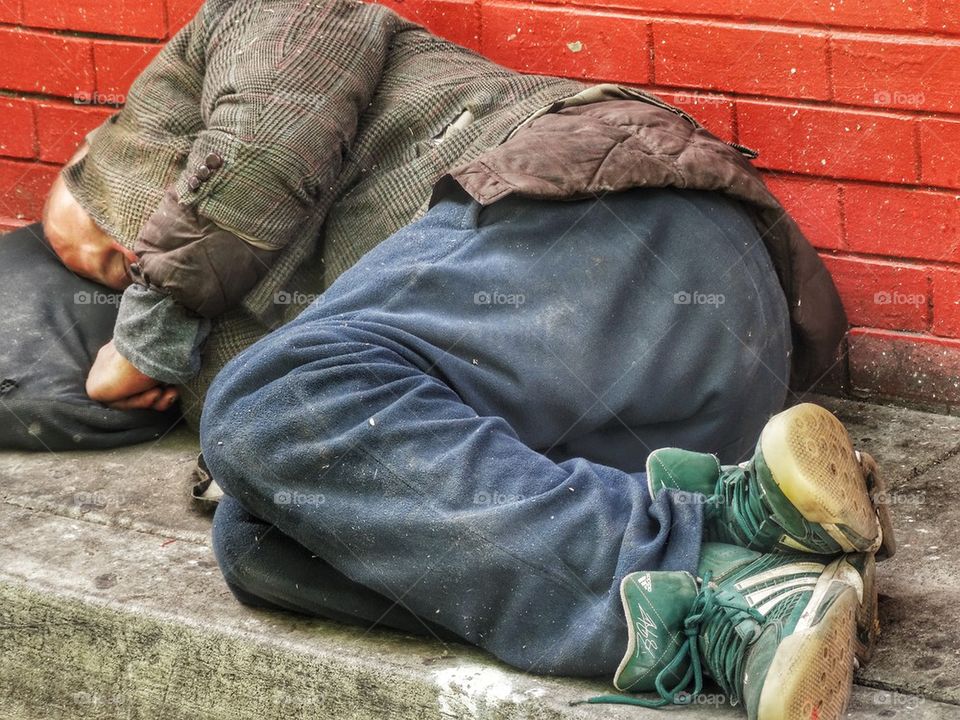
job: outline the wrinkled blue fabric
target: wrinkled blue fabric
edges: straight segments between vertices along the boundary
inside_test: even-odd
[[[201,431],[202,452],[226,496],[215,517],[214,546],[227,583],[243,602],[463,639],[526,671],[587,676],[612,674],[623,654],[627,637],[618,591],[622,577],[637,569],[696,570],[702,538],[701,497],[667,491],[651,501],[643,471],[647,453],[663,445],[715,452],[728,463],[749,456],[767,417],[781,408],[787,392],[790,334],[785,298],[756,228],[739,205],[719,194],[668,189],[637,189],[596,199],[560,203],[509,197],[485,209],[463,193],[449,197],[366,255],[298,318],[237,356],[218,377],[207,396]]]

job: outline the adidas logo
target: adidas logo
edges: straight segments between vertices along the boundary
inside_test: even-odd
[[[652,581],[649,573],[645,573],[639,577],[637,581],[638,585],[648,592],[652,592]]]

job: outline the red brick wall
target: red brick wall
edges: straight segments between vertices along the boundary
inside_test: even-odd
[[[769,182],[822,253],[837,282],[853,324],[849,368],[840,368],[834,379],[858,390],[918,399],[943,409],[960,404],[960,6],[953,0],[738,0],[587,0],[516,2],[508,0],[385,0],[387,4],[438,33],[516,69],[601,81],[620,81],[652,89],[689,111],[719,136],[756,148]],[[46,188],[81,136],[110,113],[142,66],[197,8],[198,0],[0,0],[0,185],[0,226],[10,227],[38,217]]]

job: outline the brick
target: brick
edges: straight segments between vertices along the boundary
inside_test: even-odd
[[[767,174],[763,179],[770,190],[781,202],[812,244],[817,248],[839,250],[844,248],[839,185],[835,182],[771,175]]]
[[[932,273],[933,301],[933,321],[932,330],[934,334],[954,338],[960,338],[960,266],[951,268],[935,268]]]
[[[680,91],[649,87],[648,91],[659,96],[669,103],[683,110],[695,118],[714,135],[726,141],[734,140],[733,120],[734,102],[731,98],[715,92],[695,90]]]
[[[912,119],[894,115],[758,101],[738,100],[736,106],[740,142],[761,152],[756,164],[765,168],[830,177],[872,180],[899,183],[913,183],[917,181]]]
[[[28,101],[10,98],[0,98],[0,155],[30,159],[36,156],[36,132],[33,105]]]
[[[57,36],[45,33],[8,28],[0,28],[0,56],[6,59],[0,66],[0,88],[64,96],[71,96],[79,92],[92,92],[94,83],[94,75],[90,40]]]
[[[780,0],[700,0],[694,3],[689,0],[604,0],[603,6],[653,12],[666,15],[682,15],[719,16],[739,21],[764,20],[800,22],[820,26],[827,25],[850,26],[858,28],[917,29],[924,27],[924,16],[915,3],[904,0],[872,0],[868,2],[855,0],[807,0],[785,3]],[[597,5],[599,0],[568,0],[574,4]],[[937,0],[941,4],[950,4],[945,0]]]
[[[135,36],[160,39],[166,36],[166,27],[163,0],[139,0],[132,2],[125,0],[99,0],[95,2],[71,0],[28,0],[24,3],[23,18],[25,25],[54,29]]]
[[[960,194],[905,188],[848,184],[843,187],[844,210],[846,218],[846,239],[848,248],[855,252],[939,261],[960,262]]]
[[[879,330],[853,329],[848,339],[851,382],[855,389],[895,397],[952,403],[960,402],[960,341],[949,339]]]
[[[905,330],[922,332],[929,328],[928,306],[929,302],[928,276],[926,268],[895,262],[865,260],[857,258],[824,255],[823,260],[835,282],[851,325],[884,329]]]
[[[960,5],[954,2],[935,2],[928,2],[925,27],[930,31],[942,34],[960,34]]]
[[[729,4],[738,6],[745,17],[766,18],[782,21],[810,22],[819,26],[828,25],[845,25],[859,28],[912,29],[922,27],[923,15],[918,6],[919,0],[870,0],[864,3],[853,0],[808,0],[790,5],[777,0],[725,0]],[[670,0],[678,4],[683,0]]]
[[[891,108],[955,112],[960,109],[960,45],[929,40],[909,41],[901,37],[873,40],[850,38],[832,38],[832,67],[834,82],[835,100],[846,103]]]
[[[0,159],[0,216],[22,220],[35,221],[41,217],[43,205],[50,187],[58,174],[58,168],[49,165]]]
[[[40,149],[40,159],[51,163],[65,163],[73,154],[87,133],[107,119],[115,111],[109,108],[80,107],[72,105],[42,103],[37,105],[37,127]]]
[[[21,21],[21,4],[20,0],[0,0],[0,23],[19,24]]]
[[[170,36],[175,34],[194,17],[199,9],[203,5],[203,0],[166,0],[167,4],[168,27]]]
[[[643,84],[649,81],[649,48],[647,23],[635,17],[580,10],[574,12],[564,8],[535,7],[497,2],[481,4],[481,47],[484,54],[497,62],[522,72],[553,74],[576,78],[600,80],[613,79],[625,83]]]
[[[107,42],[97,41],[94,46],[94,60],[96,65],[98,102],[123,104],[130,86],[140,73],[158,53],[162,46],[129,42]]]
[[[769,28],[741,27],[711,23],[660,22],[652,22],[655,80],[660,84],[722,90],[741,93],[824,100],[829,97],[829,85],[826,61],[826,36],[822,33],[774,30]]]
[[[402,16],[425,27],[435,34],[460,45],[476,50],[480,48],[480,15],[479,4],[471,0],[380,0],[380,4],[387,6]]]
[[[921,179],[926,184],[947,187],[960,188],[960,122],[936,119],[925,119],[920,122]]]

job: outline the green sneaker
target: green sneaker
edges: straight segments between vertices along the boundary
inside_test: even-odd
[[[859,666],[865,666],[872,659],[879,630],[878,595],[876,584],[876,560],[872,553],[846,554],[842,559],[860,578],[860,583],[857,587],[860,601],[856,619],[857,629],[855,655]],[[845,569],[844,573],[850,573],[850,569]]]
[[[796,551],[829,555],[853,552],[877,552],[881,558],[891,556],[895,550],[887,503],[874,504],[878,490],[873,485],[876,473],[868,474],[865,457],[855,451],[843,425],[827,409],[811,404],[801,404],[773,416],[764,428],[752,459],[738,466],[721,466],[715,456],[671,448],[655,450],[646,461],[649,491],[653,498],[663,489],[676,489],[705,495],[705,540],[734,544],[764,552]]]
[[[614,695],[592,698],[590,703],[618,703],[654,707],[695,702],[702,690],[705,675],[714,679],[732,704],[744,704],[749,720],[832,720],[842,717],[851,693],[859,636],[857,620],[864,607],[876,601],[867,594],[858,557],[851,563],[845,556],[832,561],[803,554],[761,554],[736,546],[708,542],[703,549],[697,579],[685,572],[639,572],[628,575],[621,583],[621,596],[628,626],[628,648],[614,678],[614,687],[623,692],[656,692],[658,699]]]

